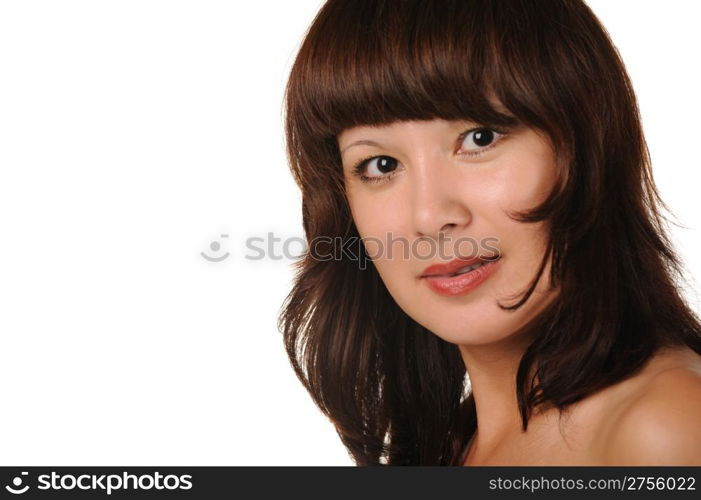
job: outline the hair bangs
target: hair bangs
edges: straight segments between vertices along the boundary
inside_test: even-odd
[[[301,52],[308,57],[297,61],[292,73],[297,73],[288,90],[288,100],[295,109],[288,109],[288,115],[305,117],[299,124],[305,133],[322,138],[333,137],[352,126],[389,124],[395,121],[440,119],[470,121],[487,126],[514,127],[521,121],[502,105],[497,95],[509,96],[512,102],[517,94],[499,69],[500,49],[488,50],[497,42],[496,27],[491,27],[485,9],[474,8],[476,2],[446,1],[443,9],[437,9],[426,2],[409,1],[398,4],[360,1],[351,3],[327,3],[317,17],[323,21],[315,24],[308,34]],[[405,26],[416,26],[408,31]]]

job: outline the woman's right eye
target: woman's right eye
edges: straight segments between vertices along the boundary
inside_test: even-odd
[[[358,176],[362,182],[380,182],[388,180],[396,169],[398,164],[397,160],[388,156],[375,156],[360,161],[353,169],[353,174]]]

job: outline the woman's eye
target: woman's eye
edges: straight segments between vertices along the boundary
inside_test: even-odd
[[[368,161],[367,166],[367,173],[371,176],[380,176],[388,173],[395,169],[397,164],[397,160],[393,158],[386,156],[380,156],[372,159]]]
[[[392,172],[397,169],[398,161],[390,156],[376,156],[359,162],[354,168],[354,173],[360,177],[362,181],[369,182],[375,182],[387,179]]]
[[[461,151],[468,155],[478,155],[483,153],[490,148],[503,137],[504,134],[492,129],[486,128],[479,128],[466,133],[462,141],[462,147]]]

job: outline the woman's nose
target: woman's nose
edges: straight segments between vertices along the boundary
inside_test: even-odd
[[[460,180],[450,171],[453,165],[439,159],[415,164],[411,181],[411,207],[414,229],[417,237],[426,237],[438,240],[441,234],[446,236],[459,230],[471,222],[472,215],[460,186]]]

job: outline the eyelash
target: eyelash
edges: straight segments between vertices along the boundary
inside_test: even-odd
[[[383,157],[388,155],[374,155],[361,160],[352,167],[352,174],[360,179],[363,183],[381,183],[389,181],[395,174],[397,169],[388,174],[381,176],[373,177],[369,177],[363,174],[366,164],[373,159]],[[467,156],[472,158],[480,156],[484,154],[502,141],[507,133],[507,131],[499,128],[482,126],[467,130],[459,135],[457,141],[460,145],[466,136],[473,132],[483,130],[490,130],[501,135],[491,144],[482,148],[476,152],[461,153],[460,156]]]

